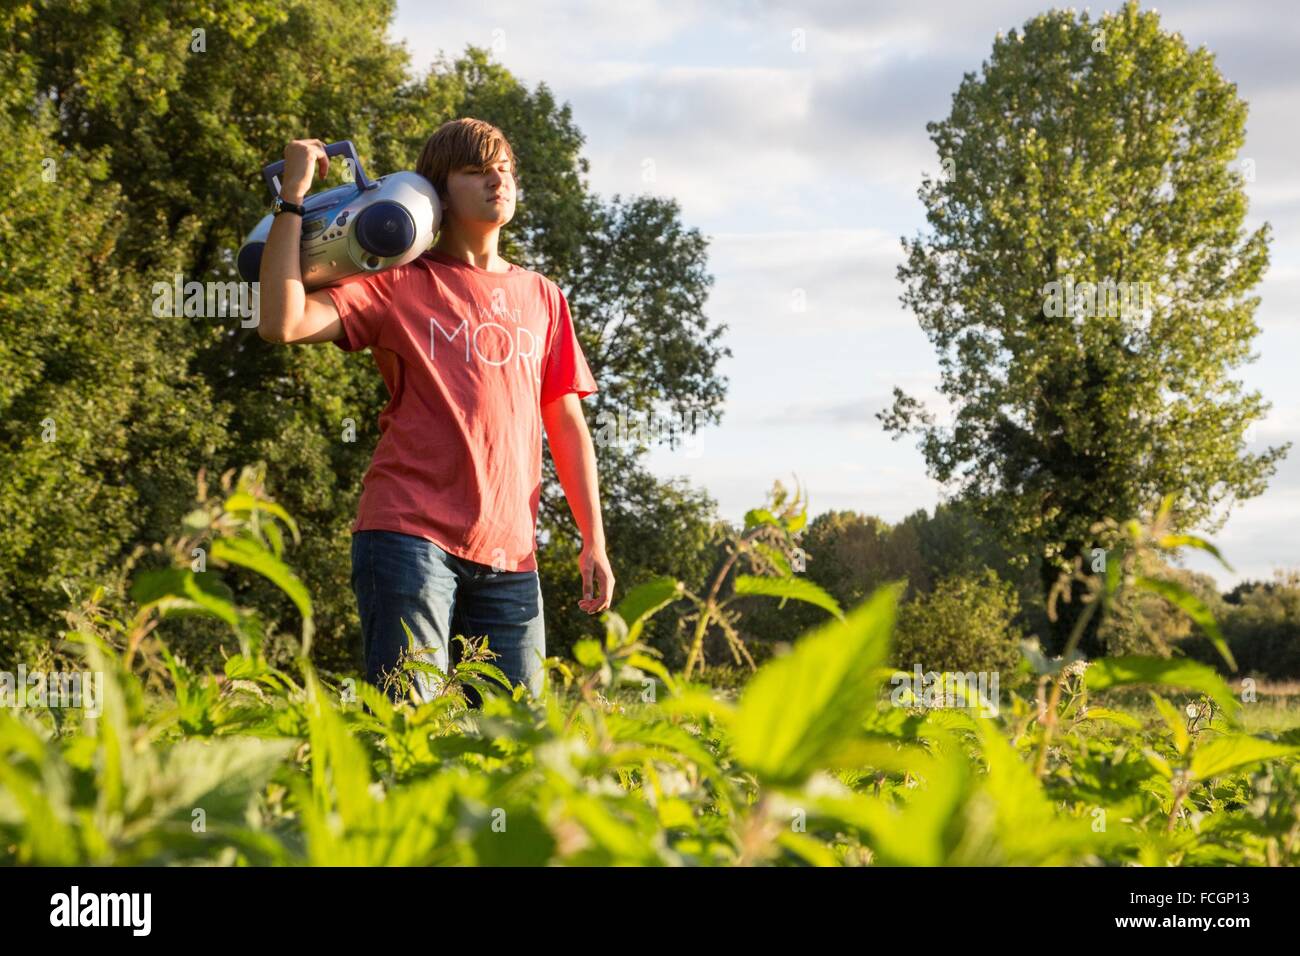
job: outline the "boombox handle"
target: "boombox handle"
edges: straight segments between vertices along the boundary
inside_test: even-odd
[[[349,160],[355,172],[355,182],[359,189],[365,191],[377,185],[367,177],[360,162],[354,145],[351,140],[344,140],[326,145],[325,151],[327,158],[343,155]],[[261,172],[274,198],[279,196],[281,187],[280,178],[285,168],[285,161],[282,159],[266,166]]]

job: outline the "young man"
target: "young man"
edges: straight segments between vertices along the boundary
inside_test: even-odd
[[[392,398],[379,419],[381,435],[367,473],[352,536],[352,583],[361,616],[366,679],[381,686],[407,644],[404,620],[423,659],[447,672],[453,635],[486,636],[511,684],[524,683],[535,696],[541,691],[545,648],[542,599],[534,554],[536,516],[541,484],[541,430],[543,426],[567,500],[581,532],[582,609],[592,615],[610,607],[614,580],[605,549],[595,455],[579,399],[597,390],[574,331],[566,299],[553,281],[501,259],[497,251],[500,230],[514,215],[516,191],[514,155],[501,130],[480,120],[460,119],[443,124],[425,144],[416,169],[434,184],[442,203],[442,227],[432,248],[412,263],[306,294],[300,272],[301,215],[283,210],[274,220],[264,251],[260,276],[260,336],[276,343],[333,343],[347,352],[370,348]],[[317,169],[323,178],[330,164],[320,139],[295,140],[285,148],[281,198],[300,207]],[[436,680],[417,671],[414,684],[422,700],[436,692]]]

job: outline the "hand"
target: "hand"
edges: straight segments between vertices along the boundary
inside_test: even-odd
[[[584,543],[579,559],[583,585],[583,597],[579,602],[579,607],[591,615],[609,609],[614,585],[614,577],[603,545],[593,546]],[[597,587],[597,593],[593,594],[593,576]]]
[[[329,159],[325,151],[326,144],[317,139],[292,140],[284,149],[285,168],[281,178],[281,195],[285,200],[301,204],[312,185],[313,173],[318,171],[322,179],[328,174]]]

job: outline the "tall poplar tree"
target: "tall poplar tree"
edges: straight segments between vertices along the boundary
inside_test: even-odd
[[[979,74],[966,73],[945,120],[927,124],[944,170],[919,188],[930,229],[904,244],[902,301],[914,311],[939,354],[943,392],[956,410],[951,427],[939,427],[919,402],[895,388],[895,405],[879,416],[890,432],[918,432],[929,470],[1004,534],[1022,562],[1039,559],[1045,594],[1076,555],[1091,567],[1094,521],[1138,517],[1165,493],[1175,493],[1174,517],[1181,530],[1220,528],[1233,502],[1260,494],[1290,444],[1252,455],[1244,445],[1245,430],[1269,408],[1257,392],[1246,392],[1230,372],[1250,359],[1258,297],[1250,293],[1266,269],[1269,226],[1245,230],[1247,168],[1238,163],[1248,109],[1205,48],[1190,50],[1180,35],[1162,30],[1157,13],[1130,4],[1095,21],[1071,11],[1050,11],[997,38]],[[1078,599],[1064,607],[1054,634],[1059,647],[1078,613]],[[1082,646],[1096,655],[1095,627]]]

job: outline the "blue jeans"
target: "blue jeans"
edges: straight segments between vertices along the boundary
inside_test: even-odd
[[[385,530],[365,530],[352,533],[351,580],[361,619],[366,681],[383,688],[385,672],[397,669],[400,654],[409,643],[401,622],[403,618],[412,632],[418,657],[449,673],[449,659],[458,660],[462,649],[452,646],[452,635],[489,636],[488,648],[499,656],[490,660],[516,685],[523,682],[534,696],[541,694],[545,645],[542,595],[537,571],[494,571],[491,567],[450,554],[434,543],[421,537]],[[439,690],[436,675],[415,671],[411,675],[420,699],[430,700]],[[472,703],[478,704],[476,693],[467,688]]]

